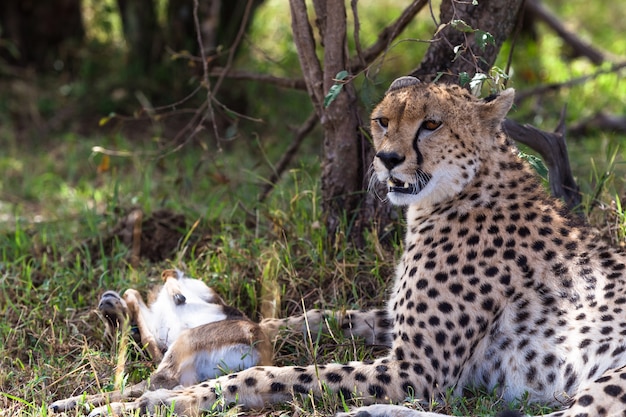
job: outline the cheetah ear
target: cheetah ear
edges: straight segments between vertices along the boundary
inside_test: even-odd
[[[421,82],[418,78],[410,76],[404,76],[399,78],[398,78],[392,82],[386,93],[403,88],[421,83]]]
[[[513,88],[509,88],[496,95],[490,96],[484,99],[480,111],[481,118],[486,121],[492,122],[496,127],[505,118],[511,107],[514,101],[515,92]]]

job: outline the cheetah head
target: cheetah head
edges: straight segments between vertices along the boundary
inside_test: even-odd
[[[497,96],[482,100],[475,97],[459,86],[426,84],[413,77],[401,77],[392,83],[381,103],[372,111],[371,130],[376,151],[373,166],[377,179],[387,185],[389,201],[397,205],[414,205],[424,207],[444,201],[459,193],[471,182],[493,147],[502,121],[513,103],[514,91],[508,88]]]

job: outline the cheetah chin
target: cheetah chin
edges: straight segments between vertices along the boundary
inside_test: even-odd
[[[388,193],[396,193],[403,194],[416,195],[420,193],[429,183],[432,177],[428,174],[423,171],[419,170],[418,171],[415,176],[416,180],[413,182],[403,181],[391,175],[387,180]]]

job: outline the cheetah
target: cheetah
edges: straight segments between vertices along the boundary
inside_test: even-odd
[[[103,292],[97,309],[105,325],[105,335],[110,339],[114,339],[122,328],[132,324],[133,335],[158,366],[149,379],[121,390],[88,396],[80,395],[56,401],[49,406],[52,412],[64,412],[74,410],[82,405],[103,406],[109,403],[135,399],[148,390],[192,385],[223,374],[257,365],[271,365],[272,349],[268,338],[257,323],[252,322],[241,311],[227,305],[217,293],[200,280],[188,277],[179,270],[164,270],[161,276],[164,284],[152,289],[147,306],[137,289],[127,289],[121,297],[115,290]]]
[[[372,361],[295,367],[254,367],[183,389],[150,391],[128,406],[149,413],[162,404],[182,415],[195,415],[219,402],[253,408],[272,402],[286,401],[299,394],[320,396],[327,388],[347,399],[357,398],[365,405],[349,411],[349,415],[368,416],[436,417],[441,415],[393,405],[409,397],[427,404],[450,392],[460,397],[467,386],[481,386],[498,391],[506,402],[525,396],[531,401],[563,407],[549,417],[626,416],[626,256],[598,240],[590,229],[568,214],[562,204],[547,193],[500,126],[514,101],[513,89],[480,100],[459,86],[422,83],[414,77],[402,77],[393,82],[371,117],[371,130],[376,153],[373,162],[374,179],[387,185],[387,198],[392,204],[406,207],[407,222],[404,252],[399,261],[386,308],[374,314],[350,312],[348,327],[364,329],[368,324],[381,323],[381,334],[388,334],[388,354]],[[504,411],[504,416],[522,415],[515,411]]]

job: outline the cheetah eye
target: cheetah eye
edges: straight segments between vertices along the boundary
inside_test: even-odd
[[[442,125],[441,121],[430,120],[426,120],[422,123],[421,128],[422,128],[429,131],[433,131],[440,127]]]
[[[378,124],[381,128],[385,129],[388,128],[389,120],[389,119],[384,117],[381,117],[373,119],[378,123]]]

